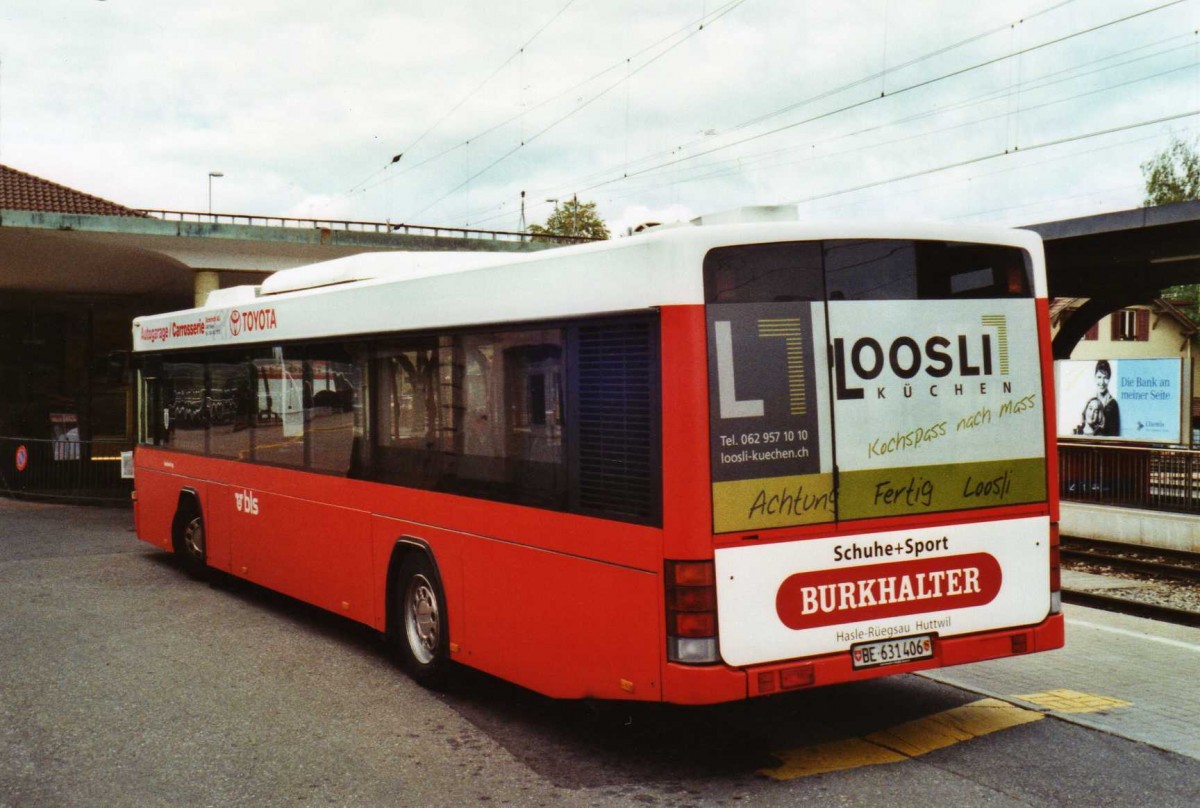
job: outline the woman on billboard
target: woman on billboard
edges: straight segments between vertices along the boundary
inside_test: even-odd
[[[1109,389],[1112,373],[1110,363],[1106,360],[1102,359],[1097,361],[1094,373],[1097,393],[1086,402],[1082,415],[1081,423],[1072,430],[1074,434],[1104,436],[1118,436],[1120,432],[1120,416],[1118,402]]]

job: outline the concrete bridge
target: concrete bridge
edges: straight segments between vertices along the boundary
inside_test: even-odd
[[[1030,225],[1044,239],[1050,297],[1086,300],[1077,308],[1063,314],[1054,343],[1054,358],[1067,359],[1075,345],[1091,327],[1106,315],[1130,305],[1150,303],[1171,286],[1200,283],[1200,200]]]
[[[559,246],[553,241],[532,241],[527,234],[447,227],[167,211],[130,211],[130,215],[104,215],[0,209],[0,290],[61,294],[132,295],[174,299],[176,308],[202,302],[209,291],[225,286],[254,282],[278,270],[368,251],[400,250],[421,251],[527,251]]]

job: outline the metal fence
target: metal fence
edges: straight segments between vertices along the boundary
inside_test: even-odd
[[[129,504],[133,480],[121,478],[121,453],[133,447],[128,441],[89,441],[34,439],[0,436],[0,495],[19,498],[117,504]]]
[[[1200,451],[1185,449],[1170,449],[1071,443],[1058,446],[1060,485],[1060,495],[1063,500],[1181,513],[1200,514]]]

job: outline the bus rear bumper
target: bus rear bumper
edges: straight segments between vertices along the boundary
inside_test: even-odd
[[[934,659],[854,670],[849,652],[802,661],[794,661],[737,669],[725,666],[695,667],[673,664],[664,666],[663,699],[672,703],[702,705],[770,695],[796,690],[875,678],[1063,648],[1065,639],[1063,614],[1056,614],[1033,626],[937,639]]]

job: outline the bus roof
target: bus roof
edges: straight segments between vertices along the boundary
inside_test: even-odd
[[[777,221],[654,228],[638,236],[523,254],[487,252],[394,252],[366,253],[282,271],[271,276],[260,286],[218,290],[202,307],[136,318],[133,324],[133,348],[139,352],[333,337],[399,331],[575,317],[704,303],[703,279],[699,267],[709,249],[746,244],[852,238],[938,240],[991,243],[1026,248],[1034,257],[1034,291],[1039,298],[1047,295],[1039,238],[1035,233],[1007,228],[921,223],[807,223]]]

